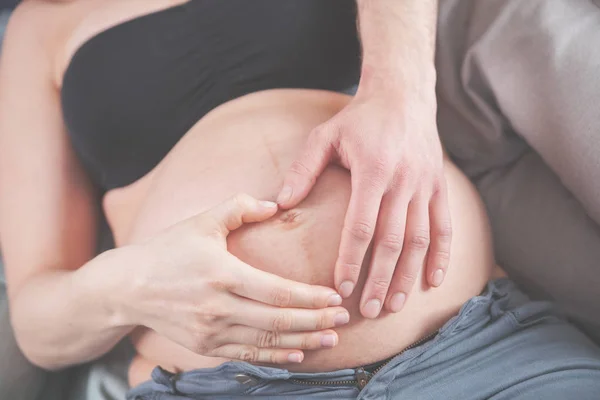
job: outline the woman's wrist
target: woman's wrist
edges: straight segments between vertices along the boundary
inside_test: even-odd
[[[11,300],[11,316],[14,330],[22,350],[29,360],[40,367],[48,369],[58,369],[91,360],[104,354],[133,329],[132,319],[123,312],[127,295],[122,292],[125,288],[126,256],[115,250],[101,254],[76,270],[53,270],[41,273],[27,282]]]
[[[132,265],[135,259],[133,247],[122,247],[103,252],[90,261],[85,267],[75,271],[73,278],[74,284],[79,286],[93,302],[99,305],[106,328],[111,329],[132,329],[138,325],[135,317],[130,311],[132,282],[134,281]]]

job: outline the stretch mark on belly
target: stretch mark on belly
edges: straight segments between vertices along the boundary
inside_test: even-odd
[[[280,176],[281,172],[280,163],[277,155],[272,148],[271,144],[267,139],[266,137],[263,137],[263,142],[268,153],[271,161],[274,167],[277,171]]]

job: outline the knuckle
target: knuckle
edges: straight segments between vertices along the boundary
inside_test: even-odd
[[[435,169],[438,173],[434,175],[433,184],[433,190],[434,194],[439,194],[441,193],[445,195],[447,193],[447,189],[446,180],[444,174],[444,168],[445,167],[441,166]]]
[[[411,235],[409,241],[411,249],[417,251],[426,251],[429,247],[430,241],[429,232],[424,229],[418,229]]]
[[[279,361],[277,357],[277,353],[273,351],[271,352],[270,352],[268,357],[271,364],[275,364],[279,363]]]
[[[327,307],[327,300],[324,299],[319,293],[315,292],[313,292],[313,293],[310,297],[310,306],[309,308],[313,309],[317,309],[325,307]]]
[[[225,320],[231,316],[231,311],[227,310],[226,308],[219,305],[213,305],[209,304],[207,305],[203,305],[199,307],[196,313],[196,326],[208,327],[216,325],[216,324]]]
[[[248,194],[244,192],[238,192],[238,193],[234,195],[233,200],[237,203],[241,205],[247,204],[248,202],[253,200],[253,198]]]
[[[366,242],[371,240],[373,236],[374,231],[374,227],[371,223],[361,222],[357,222],[352,224],[348,230],[348,232],[351,236],[354,239],[362,242]]]
[[[427,187],[430,191],[435,185],[435,172],[432,170],[425,164],[421,164],[415,171],[423,187]]]
[[[450,252],[448,249],[444,248],[438,248],[434,256],[437,260],[437,267],[442,267],[448,265],[450,260]]]
[[[310,168],[308,168],[304,162],[300,160],[296,160],[291,164],[290,169],[290,171],[295,174],[303,176],[308,176],[312,175],[312,172]]]
[[[311,344],[311,338],[309,334],[303,334],[300,340],[300,348],[303,349],[308,349],[312,347]]]
[[[451,240],[453,232],[452,227],[450,221],[444,221],[436,231],[436,240],[437,240],[443,243],[449,243]]]
[[[347,274],[351,276],[358,276],[360,273],[362,265],[357,263],[351,262],[342,262],[341,265],[342,270]]]
[[[279,332],[269,331],[263,331],[258,334],[258,338],[257,345],[260,348],[271,348],[278,347],[280,343],[281,339]]]
[[[292,301],[292,290],[289,288],[276,288],[273,289],[270,297],[273,305],[280,307],[285,308],[290,306]]]
[[[194,317],[190,320],[192,321],[188,321],[187,327],[189,331],[193,333],[195,335],[203,335],[207,328],[206,324],[199,318],[195,314]]]
[[[322,330],[327,328],[333,325],[330,321],[332,321],[332,316],[327,313],[321,312],[318,316],[315,321],[315,330]]]
[[[385,296],[389,288],[390,284],[390,279],[375,277],[370,279],[370,284],[375,295],[380,296]]]
[[[243,210],[247,208],[252,204],[254,199],[249,195],[245,193],[241,192],[235,195],[232,200],[233,203],[235,208],[239,210]]]
[[[378,192],[382,188],[389,186],[390,182],[390,173],[386,170],[382,168],[377,167],[372,169],[368,171],[369,173],[366,177],[365,186],[368,191],[374,192]]]
[[[250,346],[243,346],[238,350],[237,355],[237,359],[250,363],[258,361],[258,357],[259,353],[258,349]]]
[[[403,237],[397,234],[389,233],[383,237],[380,243],[380,246],[392,253],[400,253],[402,249],[403,245]]]
[[[287,331],[291,329],[293,324],[293,318],[290,312],[282,312],[273,318],[271,323],[272,331],[276,332]]]
[[[395,172],[395,175],[398,181],[403,184],[409,184],[412,186],[416,180],[415,177],[416,174],[410,166],[406,164],[404,164],[400,166],[399,165]]]
[[[230,292],[235,290],[238,286],[235,280],[222,277],[218,277],[210,280],[207,284],[209,287],[216,291],[223,292]]]
[[[380,155],[380,156],[373,158],[370,164],[370,169],[373,175],[381,177],[385,177],[390,175],[394,168],[392,160],[390,156],[386,155]]]
[[[416,280],[416,275],[417,274],[412,271],[405,271],[400,274],[399,279],[399,283],[401,288],[407,289],[411,288],[414,284]]]

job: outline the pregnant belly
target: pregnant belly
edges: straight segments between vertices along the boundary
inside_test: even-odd
[[[154,170],[130,186],[109,192],[104,198],[104,208],[118,246],[148,238],[174,223],[206,210],[239,192],[245,192],[258,198],[274,200],[282,183],[283,175],[301,149],[310,130],[338,112],[349,100],[348,96],[320,91],[294,90],[274,90],[249,95],[222,105],[200,120]],[[307,351],[303,364],[283,366],[292,370],[321,371],[364,365],[393,355],[413,342],[437,329],[457,312],[463,303],[480,292],[491,275],[493,264],[486,217],[477,195],[468,180],[448,161],[446,167],[454,231],[451,265],[444,284],[436,289],[426,288],[421,277],[402,311],[396,314],[383,313],[376,321],[361,318],[358,307],[365,276],[364,272],[355,294],[343,303],[351,314],[351,323],[338,330],[340,344],[332,349]],[[331,166],[324,173],[307,199],[296,208],[278,214],[266,222],[245,226],[228,237],[228,251],[254,267],[301,282],[333,287],[333,273],[344,217],[351,191],[349,173],[342,168]],[[150,367],[157,365],[175,371],[215,366],[227,360],[199,356],[140,326],[131,336],[140,355],[131,366],[131,383],[136,384],[149,378]]]

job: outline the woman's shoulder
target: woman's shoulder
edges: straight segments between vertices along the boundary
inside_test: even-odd
[[[87,9],[86,0],[25,0],[18,5],[12,13],[7,26],[3,44],[4,63],[35,63],[48,68],[53,80],[57,74],[65,42],[73,28]]]
[[[52,36],[53,30],[58,28],[68,16],[73,9],[81,7],[79,0],[25,0],[20,3],[12,13],[8,27],[9,31],[18,32],[19,36],[28,37],[35,35],[41,35],[44,37]]]

